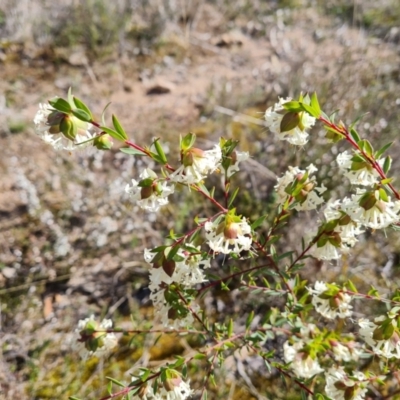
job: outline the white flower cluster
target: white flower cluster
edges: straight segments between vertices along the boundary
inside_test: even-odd
[[[207,177],[208,174],[214,172],[220,165],[222,157],[221,147],[216,144],[212,150],[203,151],[199,149],[189,149],[189,153],[186,157],[188,161],[184,160],[181,166],[169,175],[170,180],[174,182],[188,184],[195,184],[200,182]]]
[[[374,203],[372,206],[364,208],[360,202],[366,193],[366,191],[362,189],[358,189],[356,194],[352,196],[351,200],[344,207],[344,209],[353,220],[358,223],[372,229],[382,229],[399,221],[400,217],[399,213],[400,209],[400,201],[396,201],[392,202],[389,196],[387,201],[383,201],[378,190],[371,192],[371,198]]]
[[[227,177],[229,178],[239,171],[239,164],[244,161],[246,161],[249,157],[249,153],[247,152],[234,151],[234,157],[232,157],[232,161],[231,165],[227,168],[226,173]]]
[[[296,376],[300,378],[308,379],[324,371],[320,366],[318,360],[311,357],[309,353],[305,349],[307,344],[312,340],[310,337],[316,329],[315,325],[309,323],[309,327],[303,327],[300,332],[302,339],[296,339],[292,346],[287,340],[283,345],[284,355],[284,359],[286,363],[290,363],[290,366]]]
[[[182,380],[180,380],[179,384],[171,388],[171,390],[167,390],[163,385],[159,385],[156,393],[154,393],[153,388],[148,383],[144,391],[140,395],[133,397],[133,399],[142,400],[185,400],[192,396],[194,392],[190,387],[189,383]]]
[[[39,104],[39,109],[34,117],[35,131],[38,136],[45,142],[51,145],[56,150],[63,150],[72,151],[83,148],[91,144],[91,142],[83,143],[95,137],[96,136],[91,130],[92,125],[79,120],[72,116],[71,118],[78,128],[74,141],[66,137],[57,129],[55,133],[51,133],[51,127],[48,122],[49,115],[55,110],[48,104]]]
[[[326,381],[325,391],[328,397],[329,397],[333,400],[345,400],[349,399],[356,400],[364,400],[367,390],[368,381],[365,375],[359,371],[352,371],[352,375],[348,375],[344,370],[343,367],[332,367],[325,373]]]
[[[303,146],[308,142],[309,133],[305,132],[315,124],[315,118],[305,112],[301,112],[298,116],[300,124],[292,129],[282,132],[281,129],[281,122],[285,115],[289,112],[283,108],[283,104],[293,100],[290,98],[280,98],[278,103],[273,106],[268,108],[265,113],[265,120],[267,125],[272,132],[277,135],[280,140],[285,140],[294,145]]]
[[[327,285],[324,282],[318,281],[315,283],[314,288],[308,288],[308,290],[312,296],[312,303],[316,310],[318,312],[327,319],[344,318],[352,316],[352,307],[350,303],[352,299],[350,295],[341,291],[339,291],[336,295],[328,296],[326,294],[329,289]],[[325,298],[320,296],[325,294]]]
[[[233,222],[226,226],[224,222],[220,223],[217,221],[211,222],[209,221],[205,223],[204,227],[206,234],[206,239],[210,248],[217,253],[227,254],[234,253],[238,254],[241,252],[250,250],[252,242],[251,229],[245,218],[242,218],[240,222]]]
[[[165,298],[165,288],[174,283],[178,284],[188,289],[200,283],[207,281],[203,270],[210,267],[210,260],[202,260],[200,254],[191,254],[179,250],[178,255],[182,260],[177,262],[173,261],[168,262],[165,267],[161,266],[153,267],[150,271],[150,281],[149,288],[151,292],[150,297],[154,306],[156,314],[161,320],[162,324],[166,327],[173,329],[178,329],[184,327],[191,326],[194,322],[192,314],[189,311],[184,318],[172,318],[173,311]],[[146,262],[152,264],[154,257],[154,253],[145,248],[144,257]],[[197,312],[200,307],[196,304],[191,304],[191,309]]]
[[[147,211],[153,212],[157,212],[159,208],[167,204],[168,204],[168,196],[174,192],[175,187],[172,185],[168,185],[168,181],[157,180],[157,176],[151,169],[147,168],[140,174],[140,181],[137,181],[133,179],[131,185],[127,184],[125,188],[126,193],[130,195],[131,199],[137,203],[139,207]],[[139,186],[140,182],[146,180],[147,179],[152,179],[154,183],[149,186],[143,187]]]
[[[348,341],[343,344],[336,341],[331,340],[330,343],[332,347],[333,355],[335,360],[339,362],[345,362],[358,361],[361,355],[362,355],[362,351],[358,343],[354,341]]]
[[[324,203],[324,199],[320,195],[326,191],[326,187],[323,185],[320,187],[316,187],[316,180],[315,176],[309,176],[305,184],[305,188],[302,192],[304,199],[293,207],[298,211],[313,210],[317,208],[320,204]],[[304,171],[299,168],[290,166],[287,172],[282,177],[277,179],[277,183],[274,187],[278,195],[278,200],[280,204],[283,204],[290,195],[286,192],[287,187],[293,183],[298,178],[305,174],[306,172],[310,175],[319,170],[311,163]]]
[[[379,182],[380,178],[378,172],[367,163],[362,163],[362,165],[357,166],[356,169],[352,169],[353,163],[353,156],[346,151],[342,152],[344,153],[339,153],[337,157],[337,163],[344,176],[348,178],[352,184],[356,185],[369,186],[373,185]],[[377,160],[378,164],[382,167],[385,160],[379,159],[381,160]]]
[[[400,333],[397,327],[397,323],[399,308],[396,307],[387,313],[387,316],[380,316],[375,318],[373,322],[363,318],[358,321],[360,327],[359,334],[363,339],[372,349],[375,354],[388,358],[395,358],[400,359]]]
[[[82,359],[87,359],[93,356],[101,357],[107,355],[117,344],[117,337],[112,333],[107,333],[106,331],[112,328],[113,322],[109,319],[105,319],[100,323],[96,322],[94,315],[89,316],[91,317],[79,321],[75,333],[74,347],[80,355]],[[92,334],[92,327],[96,330]]]

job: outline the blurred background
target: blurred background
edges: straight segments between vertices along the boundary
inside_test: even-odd
[[[39,104],[55,96],[65,97],[69,87],[91,107],[98,119],[108,102],[133,140],[144,146],[157,136],[165,143],[172,166],[178,159],[179,136],[191,131],[198,135],[200,148],[208,149],[222,136],[240,141],[239,150],[250,151],[252,158],[234,179],[243,189],[238,198],[237,211],[252,218],[275,211],[273,185],[289,165],[305,168],[311,161],[319,168],[318,179],[328,187],[330,196],[338,199],[349,192],[335,165],[335,156],[346,144],[327,145],[320,125],[314,128],[309,145],[298,150],[275,140],[262,123],[263,113],[282,96],[298,97],[299,93],[317,91],[322,108],[328,114],[338,109],[338,117],[348,124],[364,113],[357,130],[378,148],[392,140],[393,177],[400,171],[398,134],[400,123],[400,4],[398,0],[278,0],[274,1],[248,0],[47,0],[0,0],[0,321],[0,399],[61,399],[72,395],[95,400],[105,395],[106,375],[130,382],[130,373],[140,366],[157,367],[160,361],[200,344],[196,339],[169,337],[158,340],[156,335],[120,339],[121,348],[107,360],[82,362],[72,349],[73,332],[78,321],[92,314],[113,319],[117,326],[132,327],[129,315],[138,327],[151,327],[153,315],[146,288],[148,268],[143,259],[143,249],[160,245],[171,228],[180,233],[194,226],[193,217],[211,215],[214,210],[191,193],[175,193],[175,201],[157,214],[143,214],[124,194],[124,188],[147,164],[143,159],[130,157],[118,151],[67,154],[55,152],[35,135],[32,121]],[[398,287],[400,275],[400,234],[389,231],[365,234],[351,254],[336,263],[320,263],[309,259],[302,277],[340,282],[350,279],[365,293],[373,283],[384,295]],[[282,389],[278,374],[262,370],[256,359],[235,353],[218,376],[218,387],[211,387],[210,399],[301,398],[294,389]],[[225,314],[238,313],[239,325],[244,311],[255,309],[259,315],[280,303],[234,290],[228,292],[213,291],[206,296],[204,306],[214,320],[223,322]],[[317,217],[315,213],[295,215],[284,231],[285,241],[277,250],[300,249],[300,238]],[[225,275],[231,266],[215,263],[213,272]],[[202,377],[199,373],[192,386],[200,387]],[[216,194],[221,193],[220,181],[215,179]],[[356,302],[355,311],[363,315]]]

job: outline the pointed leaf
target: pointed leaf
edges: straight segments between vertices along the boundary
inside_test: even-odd
[[[120,151],[126,154],[133,155],[137,155],[144,156],[147,154],[137,149],[130,147],[126,147],[128,148],[121,148]]]
[[[65,100],[61,98],[56,98],[48,101],[51,106],[56,110],[67,114],[71,112],[71,107],[69,103]]]
[[[315,111],[318,116],[315,118],[319,118],[321,114],[321,111],[317,96],[316,92],[314,92],[311,97],[311,106]]]
[[[86,112],[86,111],[79,109],[73,109],[72,112],[73,115],[80,120],[85,122],[89,122],[92,120],[91,115]]]
[[[127,134],[126,133],[122,127],[117,117],[113,114],[112,117],[112,121],[115,129],[120,135],[123,139],[123,140],[127,140],[128,138]]]
[[[101,126],[100,129],[105,132],[107,133],[114,138],[120,141],[125,141],[125,139],[124,137],[120,135],[120,133],[112,129],[108,128],[104,126]]]
[[[73,99],[74,103],[77,108],[82,110],[84,111],[89,115],[91,120],[92,120],[93,117],[91,112],[90,110],[85,103],[78,98],[74,96]]]

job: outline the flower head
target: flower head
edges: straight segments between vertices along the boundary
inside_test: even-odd
[[[203,270],[210,267],[210,260],[202,260],[200,252],[190,253],[180,249],[175,257],[178,261],[172,260],[168,260],[168,252],[162,253],[155,253],[146,249],[144,257],[147,262],[153,266],[150,272],[150,281],[149,288],[151,292],[150,297],[153,303],[156,315],[160,318],[162,323],[165,327],[177,329],[183,327],[192,326],[194,321],[192,313],[188,310],[187,305],[182,304],[181,299],[175,296],[173,292],[168,287],[173,284],[178,285],[183,289],[189,289],[195,285],[206,281]],[[199,305],[192,303],[190,306],[192,311],[199,311]]]
[[[204,227],[206,232],[206,239],[210,247],[214,252],[226,254],[234,253],[238,254],[241,252],[250,250],[252,242],[251,232],[251,228],[244,217],[242,218],[235,216],[231,213],[228,213],[222,223],[217,220],[213,222],[209,221],[205,223]]]
[[[395,358],[400,359],[400,334],[398,326],[397,328],[398,306],[387,313],[387,316],[382,316],[375,318],[373,322],[363,318],[358,321],[360,328],[359,334],[372,349],[377,354],[387,358]]]
[[[230,162],[228,167],[226,170],[226,176],[229,178],[237,172],[239,171],[239,166],[240,162],[245,161],[249,158],[249,153],[247,152],[233,151],[230,156]]]
[[[44,141],[52,146],[57,150],[64,150],[71,151],[84,148],[86,146],[91,144],[96,135],[90,131],[91,125],[78,119],[74,116],[66,115],[53,109],[49,104],[39,104],[39,109],[34,118],[35,130],[36,134]]]
[[[280,178],[278,178],[276,186],[274,187],[278,195],[278,200],[281,204],[285,202],[289,196],[293,196],[297,203],[294,207],[297,211],[311,210],[316,209],[318,205],[322,204],[325,200],[320,195],[327,190],[322,184],[321,188],[316,186],[316,180],[315,176],[310,177],[311,174],[317,171],[317,169],[312,163],[304,170],[302,170],[297,167],[289,167],[288,171]]]
[[[304,341],[298,341],[292,345],[287,341],[283,345],[284,355],[284,359],[286,363],[291,363],[290,366],[297,377],[308,379],[309,378],[324,371],[320,366],[317,360],[312,358],[304,349],[305,345]]]
[[[309,134],[305,131],[311,128],[315,122],[315,118],[304,112],[296,113],[288,112],[282,105],[292,100],[291,98],[280,98],[278,103],[266,110],[265,115],[266,123],[270,130],[278,136],[280,140],[285,140],[294,145],[303,146],[308,142],[308,138]]]
[[[100,357],[105,355],[113,348],[117,345],[117,337],[112,333],[106,333],[112,326],[112,321],[108,319],[104,319],[101,323],[97,323],[93,315],[88,318],[79,321],[75,333],[79,336],[75,345],[81,356],[84,359],[94,356]]]
[[[210,173],[216,170],[220,166],[222,154],[220,146],[215,145],[213,149],[211,150],[204,151],[200,149],[192,147],[184,151],[181,158],[182,165],[172,173],[171,173],[169,177],[171,181],[176,182],[190,184],[194,184],[201,181]]]
[[[317,312],[329,319],[334,319],[337,317],[343,318],[350,317],[352,313],[352,307],[350,304],[351,300],[351,296],[346,293],[344,293],[334,284],[328,286],[325,282],[317,281],[314,286],[314,288],[308,288],[308,290],[312,295],[312,302]]]
[[[131,196],[132,200],[136,201],[139,206],[140,207],[145,210],[154,212],[158,211],[161,206],[168,204],[168,196],[174,192],[174,186],[168,185],[167,181],[159,180],[156,174],[151,169],[147,168],[140,174],[140,182],[133,179],[131,185],[126,185],[125,191]]]
[[[366,161],[358,154],[352,155],[345,151],[343,153],[339,153],[337,157],[337,162],[340,169],[346,177],[350,180],[351,184],[367,186],[373,185],[381,179],[377,171]],[[385,160],[377,160],[378,164],[382,167]]]
[[[350,216],[352,220],[360,224],[373,229],[383,229],[394,223],[398,222],[400,218],[399,212],[400,208],[400,201],[396,201],[392,202],[389,196],[384,193],[384,189],[369,191],[358,189],[357,194],[353,195],[351,201],[343,205],[343,210]]]
[[[353,370],[351,375],[347,374],[342,367],[331,367],[326,373],[326,380],[325,393],[333,400],[363,400],[367,391],[367,386],[368,382],[365,375],[361,372]]]

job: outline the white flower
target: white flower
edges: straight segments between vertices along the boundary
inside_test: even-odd
[[[315,122],[315,118],[311,116],[306,112],[302,112],[299,114],[301,123],[305,129],[302,129],[298,126],[293,129],[288,131],[282,132],[280,127],[282,119],[287,112],[282,105],[292,100],[291,98],[280,98],[278,103],[277,103],[272,107],[268,108],[265,113],[265,117],[266,123],[270,130],[278,136],[280,140],[286,140],[290,143],[294,145],[303,146],[308,142],[308,138],[309,134],[305,131],[311,128]]]
[[[337,162],[340,169],[346,177],[350,180],[351,184],[367,186],[373,185],[381,180],[380,176],[377,171],[368,164],[367,163],[363,164],[362,168],[355,170],[351,169],[353,161],[352,160],[353,156],[345,151],[343,153],[339,153],[337,157]],[[384,160],[381,159],[377,161],[382,168]]]
[[[170,180],[174,182],[189,184],[193,184],[198,183],[204,179],[208,174],[214,172],[220,165],[222,156],[221,149],[217,144],[212,150],[202,151],[202,150],[193,148],[188,150],[187,154],[183,156],[183,162],[181,166],[169,176]]]
[[[351,398],[353,400],[363,400],[367,391],[367,387],[368,382],[365,375],[361,372],[357,371],[353,371],[351,376],[347,375],[343,368],[344,367],[331,367],[325,374],[326,380],[325,393],[333,400],[346,400]]]
[[[277,179],[277,183],[274,188],[277,191],[279,204],[283,204],[290,195],[285,190],[290,185],[299,177],[303,175],[307,172],[309,175],[305,185],[312,188],[311,190],[303,191],[306,198],[296,204],[293,208],[299,211],[312,210],[317,208],[320,204],[324,203],[324,199],[320,195],[327,190],[323,184],[320,188],[315,186],[316,182],[315,176],[310,177],[310,175],[318,170],[312,163],[304,170],[302,170],[297,167],[291,167],[290,165],[288,170],[282,177]]]
[[[359,357],[361,356],[362,352],[359,348],[355,347],[356,343],[354,342],[349,342],[344,345],[336,341],[331,341],[332,349],[334,357],[335,360],[340,362],[341,361],[347,362],[354,361],[358,361]]]
[[[370,197],[375,196],[376,200],[375,204],[368,209],[363,208],[359,203],[365,192],[366,191],[358,189],[357,192],[347,204],[343,204],[343,210],[356,222],[372,229],[382,229],[387,227],[390,225],[399,221],[400,217],[398,213],[400,209],[400,201],[392,202],[388,196],[388,201],[384,201],[380,199],[379,191],[372,192]]]
[[[174,264],[173,271],[169,270],[169,275],[161,265],[157,268],[153,267],[150,271],[150,282],[149,287],[151,291],[158,290],[163,283],[167,285],[174,283],[180,284],[188,288],[200,283],[207,281],[204,274],[203,269],[210,268],[210,260],[202,260],[199,254],[194,255],[183,251],[178,251],[177,255],[181,257],[181,261],[171,262]],[[150,265],[154,257],[154,253],[147,249],[145,249],[144,258]]]
[[[349,247],[353,247],[356,243],[358,241],[356,237],[364,232],[361,226],[354,221],[350,219],[347,224],[343,224],[345,215],[348,215],[343,211],[351,201],[351,200],[345,197],[342,201],[338,200],[333,202],[329,202],[324,210],[324,214],[327,222],[334,220],[341,219],[341,223],[340,223],[335,227],[334,231],[339,233],[342,243]]]
[[[142,187],[139,186],[140,181],[133,180],[131,185],[126,185],[125,190],[130,196],[142,209],[152,212],[157,212],[159,208],[167,204],[168,204],[168,196],[174,192],[174,186],[168,185],[168,181],[157,180],[157,175],[150,169],[146,168],[140,175],[140,180],[144,180],[148,178],[154,179],[152,186]]]
[[[301,351],[306,344],[302,341],[295,342],[292,347],[287,340],[283,345],[284,353],[284,359],[286,363],[291,363],[290,366],[297,377],[308,379],[309,378],[324,371],[320,366],[317,360],[312,359],[309,354]]]
[[[190,387],[189,382],[186,382],[178,378],[179,384],[175,385],[168,391],[163,385],[159,384],[157,388],[157,392],[154,394],[152,385],[148,381],[145,392],[138,396],[133,397],[133,399],[142,400],[186,400],[195,393]]]
[[[79,353],[83,360],[95,356],[100,357],[105,355],[116,346],[118,341],[114,333],[103,332],[112,328],[112,321],[108,319],[105,319],[99,324],[95,319],[93,315],[88,318],[79,321],[78,326],[75,331],[76,339],[74,346]],[[95,350],[88,350],[88,348],[95,348]]]
[[[156,315],[165,327],[172,329],[184,328],[189,326],[193,326],[194,319],[192,314],[188,309],[186,315],[176,315],[175,311],[167,301],[165,297],[165,287],[173,283],[177,283],[188,289],[207,280],[202,269],[210,268],[210,260],[202,260],[200,254],[192,254],[182,251],[178,251],[177,255],[183,259],[180,261],[168,261],[164,270],[163,264],[157,267],[153,267],[150,271],[150,281],[149,288],[151,292],[150,299],[152,300]],[[146,261],[151,264],[154,257],[154,253],[152,253],[146,248],[144,257]],[[191,310],[197,312],[201,309],[193,301],[190,305]]]
[[[312,302],[317,312],[329,319],[334,319],[337,317],[343,318],[350,317],[352,313],[352,307],[350,303],[352,299],[351,296],[346,293],[341,292],[328,298],[319,297],[329,290],[328,286],[324,282],[320,281],[315,281],[314,289],[310,288],[307,288],[312,295]]]
[[[85,142],[96,137],[94,133],[90,132],[91,125],[85,122],[78,120],[75,116],[70,116],[70,118],[78,127],[78,129],[74,140],[71,140],[64,136],[61,132],[57,133],[50,133],[50,127],[48,124],[48,116],[54,111],[49,104],[39,104],[39,109],[34,118],[35,130],[36,134],[44,141],[52,146],[56,150],[64,150],[71,151],[84,148],[85,147],[93,144],[93,141]]]
[[[375,354],[388,358],[394,358],[400,359],[400,338],[398,332],[396,332],[397,325],[395,317],[392,319],[386,329],[383,329],[380,323],[388,319],[384,316],[381,316],[374,319],[375,323],[363,318],[358,321],[360,327],[359,334],[372,349]],[[392,335],[388,339],[380,340],[373,337],[382,335],[391,328],[390,323],[394,329]]]
[[[311,248],[309,252],[309,254],[318,259],[323,260],[333,260],[341,258],[340,247],[339,248],[335,246],[328,241],[324,244],[324,245],[320,247],[319,248],[317,244],[314,244]]]
[[[239,254],[240,252],[250,250],[252,242],[251,232],[251,228],[244,217],[243,217],[240,222],[231,222],[227,227],[224,222],[220,223],[207,221],[204,226],[206,233],[206,239],[210,247],[214,252],[226,254],[234,253]]]
[[[232,163],[228,168],[226,172],[227,177],[229,178],[235,173],[239,171],[239,163],[243,161],[246,161],[249,157],[249,153],[247,152],[233,151],[234,156],[232,156]]]

